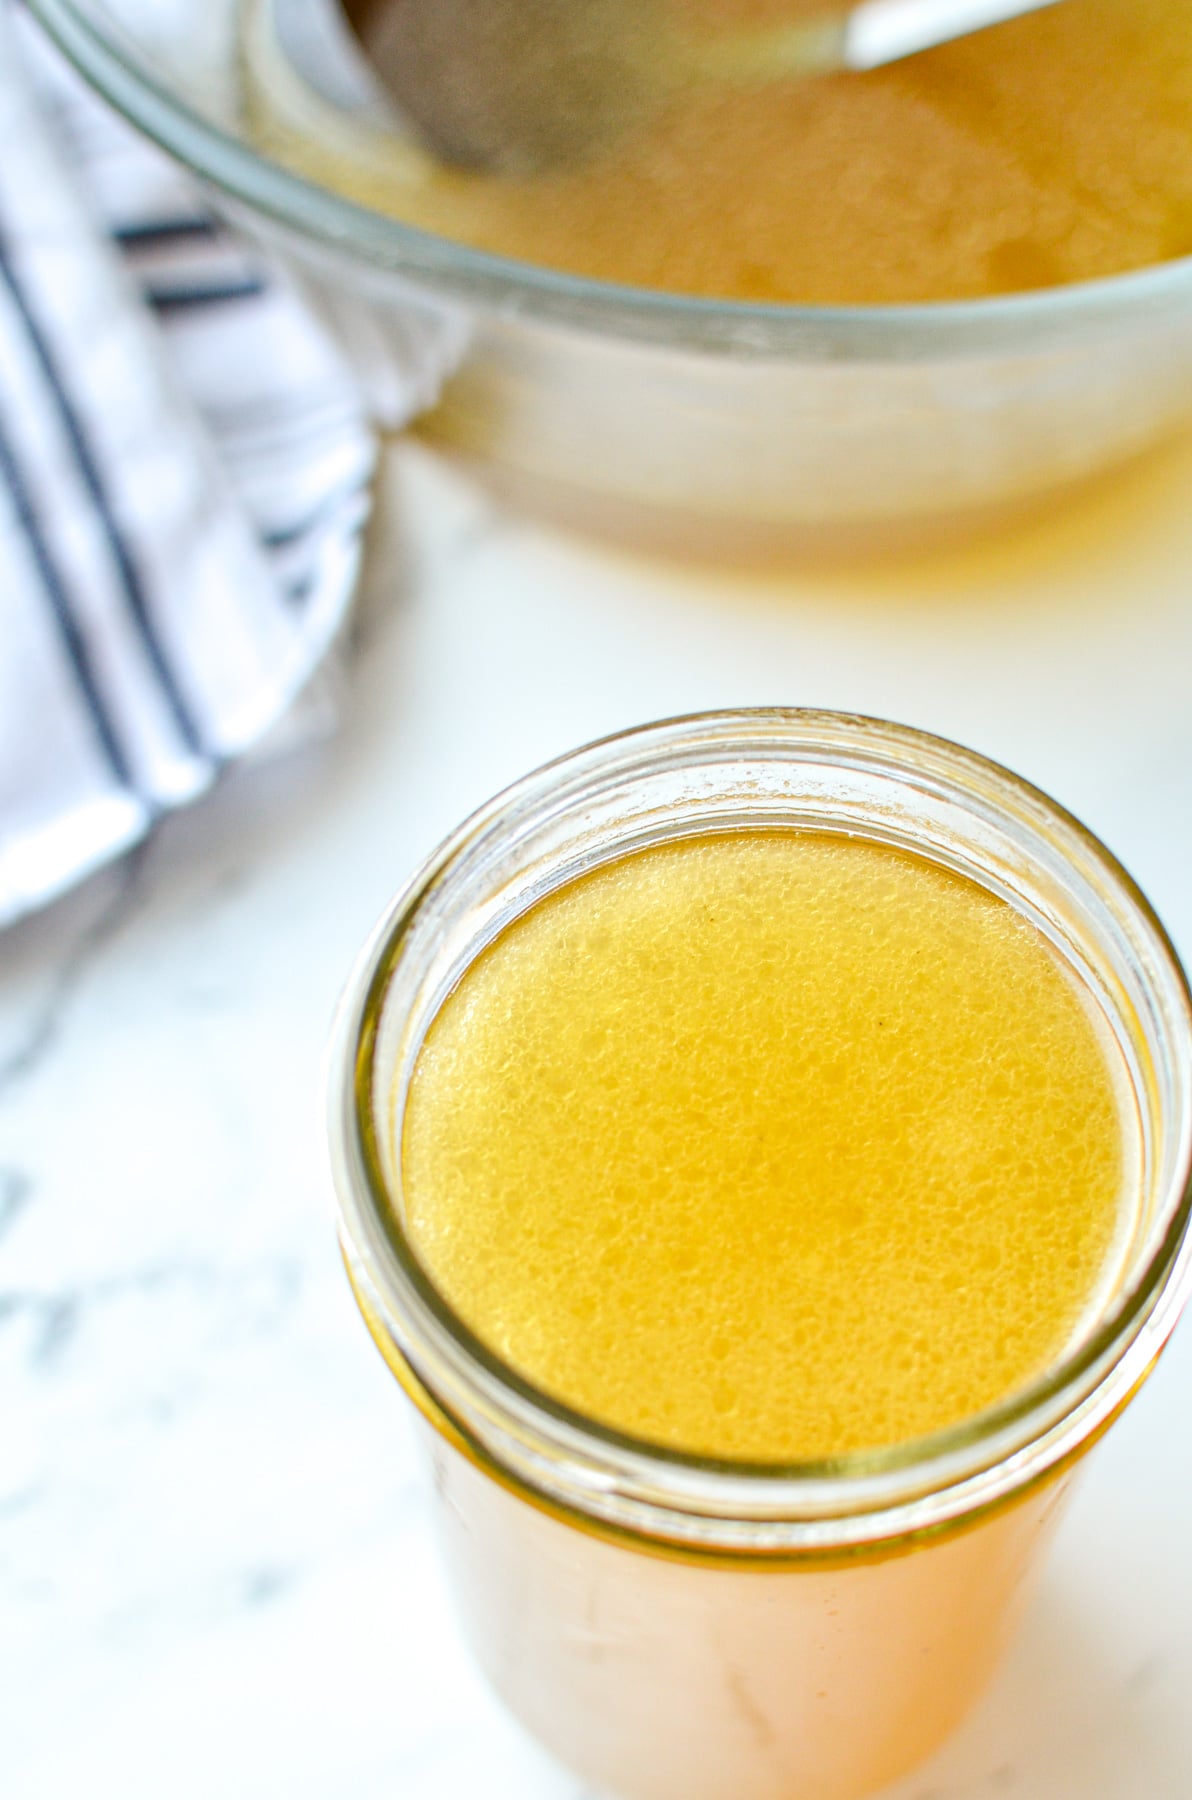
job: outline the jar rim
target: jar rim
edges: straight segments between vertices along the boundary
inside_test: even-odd
[[[913,728],[843,713],[767,707],[689,715],[613,734],[548,763],[496,795],[444,841],[387,908],[361,956],[341,1003],[330,1053],[330,1134],[341,1238],[354,1283],[442,1414],[530,1487],[631,1528],[682,1536],[716,1522],[722,1541],[756,1542],[759,1523],[774,1546],[873,1541],[978,1511],[1066,1463],[1110,1421],[1149,1372],[1192,1286],[1192,991],[1166,931],[1132,878],[1088,828],[1039,789],[978,753]],[[1118,908],[1147,989],[1158,997],[1169,1037],[1179,1129],[1158,1214],[1162,1226],[1140,1269],[1083,1340],[1031,1383],[985,1410],[924,1437],[824,1459],[777,1462],[716,1458],[651,1442],[587,1417],[522,1377],[465,1325],[433,1283],[402,1230],[377,1136],[374,1074],[380,1025],[390,984],[411,928],[461,857],[544,801],[565,809],[595,776],[627,771],[696,747],[710,755],[756,754],[762,744],[845,766],[845,754],[951,789],[953,800],[974,810],[1002,805],[1070,865],[1080,864]]]

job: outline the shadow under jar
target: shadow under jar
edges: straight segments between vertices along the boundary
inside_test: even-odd
[[[480,810],[428,862],[382,920],[343,999],[331,1056],[331,1144],[344,1258],[367,1325],[389,1366],[420,1412],[435,1474],[440,1532],[465,1633],[498,1693],[547,1748],[603,1790],[637,1800],[858,1800],[932,1751],[978,1695],[1004,1645],[1076,1464],[1137,1391],[1167,1340],[1192,1281],[1187,1227],[1192,1198],[1192,1002],[1178,962],[1146,901],[1102,846],[1054,803],[1006,771],[954,745],[876,720],[773,709],[673,720],[595,744],[537,772]],[[694,1455],[629,1437],[541,1392],[478,1339],[443,1297],[412,1245],[403,1206],[402,1123],[412,1069],[433,1017],[477,955],[546,894],[632,851],[712,832],[822,832],[896,848],[968,879],[1010,903],[1045,935],[1119,1050],[1138,1138],[1128,1160],[1129,1233],[1112,1286],[1059,1359],[1022,1390],[933,1436],[818,1462],[754,1464]]]

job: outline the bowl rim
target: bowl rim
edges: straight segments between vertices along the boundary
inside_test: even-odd
[[[84,0],[29,0],[29,10],[82,77],[130,123],[211,187],[280,228],[292,248],[315,247],[354,259],[367,272],[394,275],[409,284],[409,297],[448,298],[506,314],[524,314],[603,335],[762,359],[797,357],[825,361],[915,361],[1068,346],[1123,326],[1145,327],[1192,299],[1192,255],[1090,281],[986,299],[929,301],[909,304],[802,305],[715,299],[640,288],[574,275],[467,246],[412,226],[351,200],[275,163],[180,98],[149,66],[113,19],[105,30]]]

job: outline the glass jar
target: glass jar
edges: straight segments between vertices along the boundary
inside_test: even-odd
[[[1192,997],[1171,945],[1142,895],[1101,844],[1050,800],[1005,770],[957,746],[881,721],[779,709],[707,715],[650,726],[585,748],[533,774],[481,809],[427,863],[380,921],[339,1012],[331,1063],[331,1147],[346,1265],[370,1333],[425,1422],[443,1542],[466,1634],[497,1691],[550,1751],[604,1791],[642,1800],[856,1800],[925,1757],[978,1695],[1008,1634],[1075,1465],[1137,1391],[1164,1345],[1192,1283]],[[1129,1242],[1115,1289],[1061,1362],[987,1412],[923,1440],[819,1463],[745,1465],[678,1453],[612,1431],[536,1390],[477,1341],[435,1290],[403,1231],[399,1144],[407,1083],[428,1024],[467,964],[529,905],[599,863],[680,836],[764,826],[860,835],[914,852],[999,893],[1042,930],[1081,983],[1119,1048],[1134,1121]]]

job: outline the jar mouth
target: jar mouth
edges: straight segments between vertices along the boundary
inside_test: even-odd
[[[869,1541],[938,1525],[995,1504],[1070,1461],[1115,1417],[1154,1363],[1192,1286],[1192,993],[1163,927],[1132,879],[1092,833],[1038,789],[978,754],[911,728],[844,714],[758,708],[672,719],[600,740],[539,769],[485,804],[436,851],[387,910],[364,951],[341,1005],[330,1055],[330,1131],[342,1240],[352,1279],[370,1316],[445,1419],[521,1486],[613,1524],[672,1537],[715,1535],[722,1542],[804,1547]],[[1142,1121],[1139,1238],[1125,1280],[1081,1341],[1035,1381],[987,1409],[925,1437],[813,1461],[757,1462],[700,1455],[633,1436],[580,1413],[530,1382],[475,1335],[436,1288],[402,1228],[399,1132],[388,1123],[427,1026],[466,964],[519,913],[578,873],[651,841],[761,823],[862,834],[943,863],[1000,893],[1037,922],[1097,994],[1120,1039]]]

